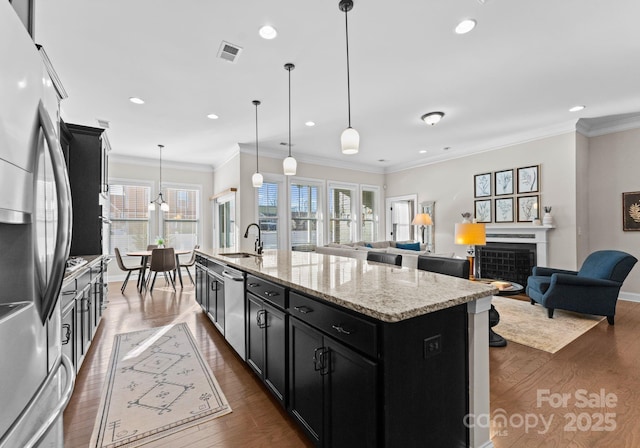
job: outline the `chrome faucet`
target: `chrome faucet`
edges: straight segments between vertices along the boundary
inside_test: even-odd
[[[244,238],[248,238],[249,229],[253,226],[256,226],[258,230],[258,236],[254,244],[254,249],[258,255],[261,255],[263,251],[263,244],[261,240],[261,231],[260,226],[256,223],[250,223],[245,231]]]

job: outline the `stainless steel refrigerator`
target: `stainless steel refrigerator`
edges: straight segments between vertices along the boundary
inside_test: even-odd
[[[75,377],[70,361],[62,354],[60,305],[58,297],[69,252],[71,229],[71,200],[68,178],[59,141],[59,114],[58,97],[41,55],[25,28],[8,2],[0,0],[0,448],[29,447],[59,447],[63,445],[61,416],[72,391]]]

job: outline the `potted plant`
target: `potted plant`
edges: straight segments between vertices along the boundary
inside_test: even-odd
[[[156,243],[158,247],[159,248],[163,248],[164,246],[165,241],[163,237],[157,236],[156,239]]]
[[[550,206],[544,206],[544,213],[545,211],[543,218],[543,225],[553,225],[553,218],[551,214],[552,207]]]

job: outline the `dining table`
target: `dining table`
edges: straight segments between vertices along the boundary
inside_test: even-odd
[[[142,270],[140,275],[141,279],[139,287],[139,291],[142,291],[145,286],[145,280],[146,270],[148,263],[149,259],[152,254],[152,250],[142,250],[136,251],[127,252],[125,256],[137,257],[135,256],[141,257]],[[174,249],[175,256],[176,260],[176,271],[173,275],[179,278],[181,288],[184,288],[183,284],[180,266],[180,260],[179,256],[191,253],[193,250],[182,250]]]

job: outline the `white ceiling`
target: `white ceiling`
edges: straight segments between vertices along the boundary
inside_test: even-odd
[[[37,2],[35,40],[44,46],[70,97],[62,102],[62,114],[66,122],[97,126],[97,119],[110,121],[109,137],[115,154],[157,159],[157,144],[164,144],[163,159],[214,165],[221,163],[240,147],[252,150],[255,146],[255,110],[251,100],[262,100],[259,110],[260,151],[286,157],[288,132],[287,90],[288,74],[283,65],[290,61],[297,66],[291,73],[293,155],[301,161],[318,161],[381,172],[432,162],[570,130],[578,119],[640,112],[640,1],[634,0],[414,0],[405,1],[355,0],[349,19],[352,109],[352,125],[361,133],[360,153],[349,157],[340,153],[339,136],[347,124],[345,22],[337,0],[181,0],[59,0]],[[244,48],[236,64],[215,57],[223,40]],[[470,34],[456,35],[452,30],[462,18],[475,18],[479,24]],[[427,126],[419,119],[424,113],[438,110],[447,113],[440,125]],[[271,24],[280,32],[275,40],[267,41],[257,35],[263,24]],[[567,110],[578,103],[588,107],[574,114]],[[136,106],[127,100],[134,95],[147,102]],[[218,114],[218,121],[206,118],[209,113]],[[303,125],[309,119],[316,123],[315,128]]]

